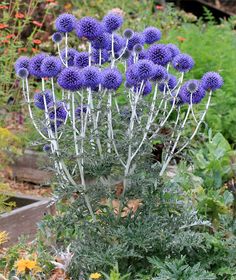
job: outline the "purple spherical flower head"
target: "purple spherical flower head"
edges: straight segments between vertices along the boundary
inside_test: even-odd
[[[182,100],[180,95],[179,94],[176,98],[177,92],[178,91],[174,92],[171,93],[172,97],[170,101],[170,103],[172,106],[174,102],[176,106],[180,106],[184,104],[183,100]]]
[[[28,77],[29,73],[27,69],[25,68],[19,68],[17,71],[18,78],[19,77],[22,79],[26,79]]]
[[[116,13],[110,12],[103,18],[102,22],[104,26],[106,31],[110,33],[111,33],[116,30],[120,28],[123,23],[123,17]]]
[[[70,49],[67,49],[67,58],[68,66],[74,66],[74,62],[75,56],[76,56],[80,53],[78,51],[72,48],[68,48]],[[64,50],[66,49],[62,50],[61,55],[64,62],[66,61],[66,50]]]
[[[145,39],[145,43],[150,44],[154,43],[155,42],[160,40],[162,35],[161,31],[158,29],[154,27],[148,27],[143,31],[144,39]]]
[[[81,53],[77,53],[74,58],[74,66],[81,68],[87,67],[89,64],[89,53],[87,52],[79,52]]]
[[[108,47],[111,41],[111,34],[107,33],[109,32],[104,32],[104,33],[97,37],[92,42],[92,47],[96,49],[108,49]]]
[[[82,71],[84,82],[84,87],[96,88],[101,82],[101,74],[100,69],[94,66],[89,66],[85,68]]]
[[[160,65],[155,65],[155,67],[153,69],[153,74],[152,81],[156,81],[158,83],[163,83],[168,77],[168,73],[166,68]]]
[[[60,86],[64,89],[74,91],[76,91],[82,88],[84,84],[83,75],[81,75],[81,71],[76,67],[67,67],[69,68],[64,68],[59,75],[57,81]]]
[[[95,19],[91,17],[83,17],[83,18],[78,21],[77,20],[76,28],[76,32],[78,37],[80,38],[84,37],[91,41],[96,39],[99,36],[103,34],[104,30],[102,23]]]
[[[136,65],[137,64],[133,64],[129,66],[126,72],[126,84],[130,86],[129,87],[133,86],[138,84],[139,81],[137,68]]]
[[[218,73],[214,72],[208,72],[204,74],[201,80],[201,84],[204,89],[208,91],[209,90],[215,91],[216,90],[222,87],[223,83],[223,79]]]
[[[137,44],[133,47],[133,51],[137,54],[139,54],[143,52],[143,45],[139,44]]]
[[[71,14],[64,13],[57,17],[57,18],[55,22],[55,26],[57,31],[65,33],[73,31],[73,30],[75,26],[76,18]]]
[[[113,68],[107,68],[102,71],[102,86],[107,89],[113,90],[117,90],[120,86],[122,83],[122,74],[117,70],[119,69]]]
[[[131,29],[126,29],[125,31],[124,29],[123,35],[125,39],[129,39],[134,35],[134,31]]]
[[[172,57],[172,59],[179,54],[180,54],[180,50],[179,49],[175,44],[170,43],[168,44],[167,45],[167,46],[169,49],[171,53]]]
[[[81,109],[81,106],[77,107],[75,111],[75,115],[77,118],[81,118],[81,112],[86,113],[87,111],[87,106],[85,105],[83,105]]]
[[[51,152],[51,146],[49,144],[45,144],[43,147],[43,151],[49,153]]]
[[[145,96],[151,93],[152,91],[152,84],[148,81],[147,81],[142,89],[142,95]],[[134,91],[137,93],[139,93],[141,85],[134,87]]]
[[[92,49],[92,62],[95,64],[99,64],[100,50],[94,49]],[[109,59],[109,54],[107,50],[106,49],[102,49],[104,50],[101,50],[101,64],[102,64],[106,63]]]
[[[22,56],[18,58],[15,63],[14,66],[16,73],[20,68],[24,68],[28,69],[29,67],[30,58],[25,56]]]
[[[202,86],[199,80],[191,80],[187,82],[181,87],[179,94],[179,97],[184,103],[193,104],[199,103],[204,97],[205,95],[205,90]]]
[[[62,64],[60,59],[58,57],[52,56],[50,56],[43,59],[41,66],[41,72],[43,73],[44,77],[50,77],[48,78],[54,77],[58,75],[62,68]]]
[[[153,62],[149,60],[145,59],[141,59],[143,60],[139,60],[136,64],[133,65],[136,67],[136,74],[139,82],[140,81],[145,81],[151,78],[152,78],[153,74],[154,74],[154,70],[155,66]]]
[[[133,47],[137,44],[141,44],[142,46],[145,42],[144,37],[142,33],[135,32],[131,38],[129,39],[128,44],[128,48],[129,50],[133,50]]]
[[[54,121],[56,117],[56,121],[63,122],[66,120],[68,112],[67,111],[66,104],[64,102],[60,101],[59,101],[55,103],[56,111],[56,115],[55,112],[54,106],[53,102],[49,104],[48,105],[49,113],[49,117],[51,121]]]
[[[63,36],[61,32],[55,32],[52,36],[52,40],[53,42],[58,44],[61,43],[61,42],[63,38]]]
[[[174,75],[170,74],[169,74],[167,78],[168,80],[167,79],[166,83],[160,83],[158,87],[161,92],[163,92],[166,88],[166,91],[171,90],[173,90],[176,86],[178,82],[176,77]],[[166,84],[167,82],[167,86]]]
[[[29,69],[28,69],[30,74],[38,78],[40,78],[44,77],[44,75],[42,71],[41,70],[41,66],[43,61],[46,57],[46,54],[40,53],[42,54],[39,54],[31,58],[29,64]]]
[[[113,48],[114,52],[119,52],[125,45],[125,39],[124,41],[123,37],[118,34],[114,34],[113,41],[114,39],[113,44]],[[107,50],[111,51],[112,49],[112,40],[109,40],[109,43],[107,47]]]
[[[45,97],[46,105],[48,106],[53,100],[53,95],[52,97],[51,91],[47,90],[46,91],[40,92],[35,93],[34,96],[34,105],[38,108],[42,110],[45,110],[44,95]]]
[[[148,58],[156,64],[158,64],[164,66],[168,64],[171,61],[172,57],[171,53],[169,49],[166,45],[162,44],[154,44],[156,45],[152,45],[148,50]]]
[[[193,61],[192,57],[187,54],[177,54],[179,55],[175,56],[172,62],[173,67],[178,71],[181,72],[187,72],[191,70],[193,68],[194,64],[194,59]]]

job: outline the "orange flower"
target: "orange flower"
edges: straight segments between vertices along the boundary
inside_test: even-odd
[[[164,10],[164,7],[160,5],[156,5],[156,9],[159,10]]]
[[[43,24],[37,21],[33,21],[32,23],[37,26],[40,27],[44,26],[43,25]]]
[[[5,37],[8,39],[10,39],[16,36],[14,34],[10,34]]]
[[[15,18],[22,19],[25,17],[23,13],[18,12],[15,14]]]
[[[181,42],[187,41],[186,40],[186,38],[179,36],[177,36],[177,39]]]
[[[33,53],[37,53],[39,50],[35,48],[33,48],[31,49]]]
[[[42,43],[42,41],[38,39],[34,39],[33,42],[34,44],[38,45]]]
[[[4,29],[8,27],[8,25],[6,24],[1,24],[0,22],[0,29]]]
[[[10,41],[6,39],[5,39],[1,42],[6,43],[10,43]]]
[[[25,52],[27,52],[27,48],[19,48],[18,51],[18,53]]]
[[[47,3],[51,3],[55,2],[55,0],[46,0]]]
[[[8,6],[4,5],[0,5],[0,9],[8,9]]]

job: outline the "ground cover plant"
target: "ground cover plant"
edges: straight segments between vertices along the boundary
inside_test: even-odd
[[[223,85],[223,81],[220,75],[214,72],[203,73],[201,80],[184,80],[185,73],[189,72],[195,64],[192,57],[180,51],[176,45],[155,43],[161,39],[161,31],[155,27],[148,27],[143,31],[136,32],[127,28],[121,34],[117,33],[123,22],[123,17],[117,12],[108,13],[101,22],[91,17],[84,17],[78,20],[72,14],[63,14],[57,18],[55,25],[58,31],[51,36],[58,49],[58,56],[49,55],[42,53],[31,58],[21,57],[15,62],[15,71],[22,81],[24,98],[33,124],[41,137],[40,143],[51,157],[58,185],[54,198],[55,202],[64,201],[58,205],[59,216],[49,218],[41,225],[42,237],[49,248],[54,245],[58,248],[64,248],[63,263],[53,262],[74,278],[82,279],[108,277],[109,270],[117,263],[114,273],[144,279],[146,273],[156,278],[155,271],[147,261],[149,257],[156,256],[165,261],[166,257],[177,258],[184,254],[189,262],[184,275],[195,275],[201,259],[209,255],[211,248],[205,244],[211,224],[199,218],[196,211],[179,187],[166,184],[162,179],[168,165],[189,143],[193,139],[202,123],[210,104],[212,93]],[[79,52],[69,46],[73,32],[88,45],[88,51]],[[162,160],[156,163],[152,157],[152,145],[154,141],[164,144]],[[213,277],[209,266],[198,271],[199,277]],[[202,100],[206,99],[205,109],[200,113],[196,113],[195,108]],[[31,94],[32,83],[37,83],[42,88],[33,95]],[[189,136],[186,129],[190,123],[195,123]],[[37,116],[32,109],[33,102],[38,111]],[[193,254],[198,250],[200,254]]]

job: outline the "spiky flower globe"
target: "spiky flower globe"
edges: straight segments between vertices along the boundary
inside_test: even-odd
[[[48,105],[49,113],[49,117],[51,121],[54,121],[55,119],[60,122],[64,122],[66,120],[68,112],[67,113],[67,109],[65,103],[61,101],[57,101],[54,107],[54,104],[53,103],[49,103]],[[56,107],[56,115],[55,113],[55,109]]]
[[[18,78],[19,77],[22,79],[26,79],[28,77],[29,73],[29,71],[25,68],[19,68],[17,71]]]
[[[205,94],[205,90],[202,86],[200,81],[198,80],[189,80],[191,81],[187,81],[181,88],[179,94],[179,98],[185,103],[192,104],[196,104],[198,103],[204,98]]]
[[[158,64],[164,66],[168,64],[171,61],[172,57],[171,51],[169,49],[166,45],[162,44],[154,44],[156,45],[152,45],[148,50],[148,57],[153,63]]]
[[[74,63],[73,61],[74,66],[81,68],[87,67],[89,64],[89,53],[87,52],[79,52],[81,53],[76,53],[76,55],[74,57]]]
[[[153,69],[153,72],[152,81],[155,81],[159,83],[164,82],[168,77],[168,73],[166,68],[160,65],[155,65]]]
[[[141,44],[142,46],[145,42],[144,37],[142,33],[135,32],[131,38],[129,39],[128,44],[128,49],[132,51],[134,47],[137,44]]]
[[[171,53],[172,57],[172,59],[178,55],[179,53],[180,55],[180,51],[179,48],[174,44],[170,43],[168,44],[167,45],[167,46],[169,49]]]
[[[56,31],[65,33],[73,31],[73,30],[75,26],[76,18],[71,14],[64,13],[57,17],[56,21],[55,22]]]
[[[76,67],[67,67],[69,68],[64,68],[59,75],[57,81],[61,88],[62,87],[64,89],[74,91],[76,91],[82,88],[84,84],[83,75],[81,75],[81,71]]]
[[[102,23],[95,19],[91,17],[83,17],[83,18],[76,22],[76,33],[79,38],[85,37],[86,38],[89,40],[94,40],[98,37],[102,35],[104,31],[104,27],[103,27]]]
[[[141,44],[136,44],[133,49],[133,50],[136,54],[140,54],[143,50],[143,45]]]
[[[146,44],[152,44],[160,40],[162,35],[160,30],[154,27],[148,27],[143,31],[144,39]]]
[[[92,41],[92,47],[96,49],[108,49],[109,44],[111,44],[111,35],[109,33],[105,32]]]
[[[34,96],[34,105],[38,108],[42,110],[45,110],[45,106],[44,99],[45,97],[45,101],[47,106],[52,102],[53,102],[53,98],[52,94],[50,90],[45,90],[47,91],[39,92],[35,93]]]
[[[145,81],[153,77],[154,72],[154,68],[155,66],[153,62],[146,59],[144,59],[139,61],[135,64],[136,70],[136,74],[139,81]]]
[[[101,82],[101,74],[100,69],[94,66],[88,66],[82,70],[82,73],[84,81],[84,87],[96,88]]]
[[[107,68],[102,71],[102,86],[107,89],[112,90],[117,90],[120,86],[122,82],[122,75],[119,71],[118,69],[114,68]]]
[[[20,68],[24,68],[28,69],[30,60],[30,58],[25,56],[22,56],[18,58],[15,63],[14,66],[16,73]]]
[[[168,74],[167,81],[164,83],[160,83],[158,87],[161,92],[168,92],[169,90],[173,90],[176,86],[178,82],[176,77],[174,75],[170,74]]]
[[[151,82],[147,81],[142,87],[141,89],[141,85],[137,86],[134,87],[134,92],[138,93],[136,94],[140,93],[144,96],[145,96],[151,93],[152,91],[152,86]]]
[[[218,73],[214,72],[208,72],[204,74],[201,80],[201,84],[204,89],[208,91],[210,91],[208,90],[214,91],[222,87],[223,83],[223,79]]]
[[[106,31],[110,33],[111,33],[116,30],[120,28],[123,23],[123,17],[117,13],[110,12],[103,18],[102,22],[104,26]]]
[[[67,60],[68,66],[74,66],[74,62],[75,56],[76,56],[80,53],[78,51],[73,48],[69,48],[68,50],[67,48]],[[64,49],[63,51],[62,49],[61,55],[64,62],[65,64],[66,62],[66,49]]]
[[[57,57],[53,56],[49,56],[49,57],[44,58],[41,65],[41,72],[43,73],[44,77],[53,78],[51,77],[56,77],[58,75],[62,68],[62,64],[60,59]]]
[[[131,29],[126,29],[125,31],[124,29],[123,35],[125,39],[129,39],[132,38],[133,34],[134,36],[134,31]]]
[[[52,36],[52,41],[55,43],[60,44],[63,38],[63,36],[61,32],[55,32]]]
[[[190,55],[184,54],[177,54],[179,55],[175,56],[172,62],[173,67],[178,71],[181,72],[187,72],[191,70],[192,69],[194,65],[194,61]]]
[[[41,70],[41,66],[43,61],[47,56],[46,54],[42,53],[40,54],[39,54],[31,58],[29,64],[29,68],[28,68],[30,75],[37,77],[35,78],[40,78],[44,77],[44,73]]]
[[[96,64],[99,64],[100,60],[99,62],[100,58],[100,50],[94,49],[92,49],[92,55],[91,53],[92,62]],[[109,59],[109,54],[107,50],[106,49],[102,49],[101,52],[101,64],[102,64],[106,63]]]

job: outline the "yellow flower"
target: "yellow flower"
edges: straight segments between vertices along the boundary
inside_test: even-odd
[[[9,240],[8,233],[5,231],[0,231],[0,245],[8,241]]]
[[[101,274],[96,272],[97,273],[92,273],[90,276],[91,279],[97,279],[101,278],[102,275]]]
[[[41,268],[37,265],[37,261],[33,260],[25,259],[21,259],[16,262],[17,273],[19,274],[20,273],[24,273],[28,270],[29,270],[34,273],[40,272],[41,270]]]

